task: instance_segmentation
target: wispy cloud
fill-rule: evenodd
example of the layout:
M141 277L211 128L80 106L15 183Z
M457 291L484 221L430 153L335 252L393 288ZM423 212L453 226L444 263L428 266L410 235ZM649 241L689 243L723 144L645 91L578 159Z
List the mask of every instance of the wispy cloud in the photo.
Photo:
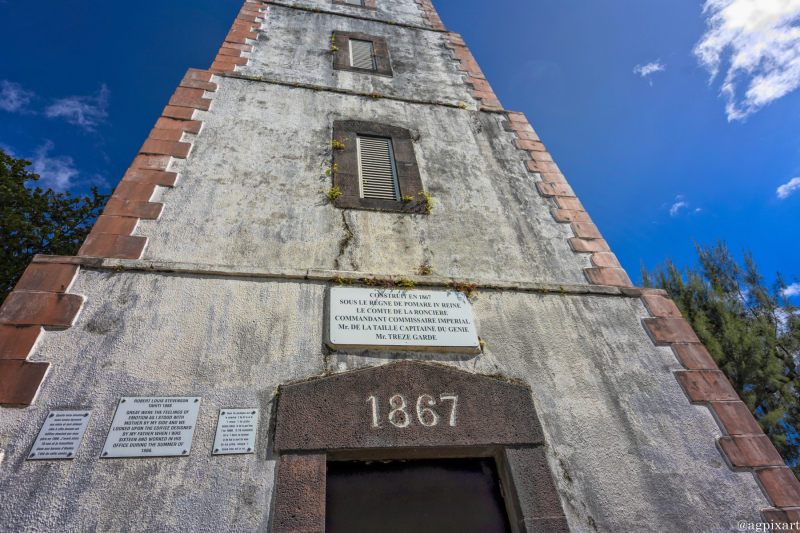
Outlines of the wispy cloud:
M710 73L712 82L723 67L723 63L727 64L727 71L720 92L727 99L726 111L729 121L742 119L800 86L800 0L707 0L704 6L708 29L693 50L699 61ZM738 90L740 83L747 86L742 96Z
M104 83L100 90L92 96L75 96L56 100L55 103L45 109L45 115L50 118L63 118L72 124L80 125L85 131L94 131L95 127L104 121L108 115L106 111L108 104L110 92Z
M784 295L787 297L800 296L800 283L794 283L790 285L784 290Z
M655 72L661 71L665 71L665 65L661 65L660 61L651 62L644 65L638 65L634 68L633 72L642 76L645 77Z
M683 201L678 201L673 204L669 210L670 216L675 217L679 214L681 209L688 208L689 204Z
M800 188L800 177L796 177L791 180L787 183L780 186L777 190L777 196L781 199L785 199L796 190Z
M35 97L35 93L23 89L19 84L5 80L0 83L0 109L10 112L17 112L24 113L31 112L27 107L31 100Z
M49 157L48 153L54 148L54 144L47 140L45 144L37 148L32 159L31 171L40 175L40 180L35 184L44 189L51 188L59 192L65 191L73 184L72 180L79 174L78 170L74 168L74 163L72 158L67 156L61 156Z

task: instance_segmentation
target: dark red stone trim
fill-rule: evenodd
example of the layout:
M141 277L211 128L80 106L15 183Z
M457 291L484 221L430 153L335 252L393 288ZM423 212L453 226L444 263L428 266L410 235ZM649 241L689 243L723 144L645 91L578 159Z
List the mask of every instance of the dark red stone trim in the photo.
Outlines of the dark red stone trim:
M38 340L43 330L41 325L31 326L21 326L5 324L0 326L0 360L23 360L27 358L32 351Z
M242 56L242 52L249 52L254 48L247 43L248 39L257 40L259 35L252 30L262 27L262 21L267 15L262 10L266 11L267 6L253 0L247 0L241 10L224 41L223 45L209 69L210 73L229 73L236 72L236 67L240 65L247 65L249 59ZM203 86L191 85L193 87L214 91Z
M20 360L0 360L0 404L7 405L17 405L26 406L32 403L38 391L50 364L42 362L31 362Z
M377 10L376 0L363 0L363 5L355 5L346 3L346 0L332 0L332 4L337 5L343 5L349 7L373 10L373 11Z
M449 32L444 36L445 42L445 47L450 50L453 59L459 61L458 69L465 74L464 81L473 87L471 93L474 98L479 101L479 109L502 110L502 106L471 53L467 47L460 34Z
M766 520L778 523L788 523L800 519L800 483L784 462L769 439L763 432L746 405L742 402L726 377L718 368L695 334L688 322L684 320L674 302L661 294L650 293L641 295L643 302L654 318L644 319L643 324L656 344L671 344L678 358L689 370L675 372L678 379L692 403L705 403L709 405L726 435L718 439L719 448L733 468L754 471L766 495L777 508L761 510Z
M341 70L386 76L392 77L393 75L386 39L381 37L352 32L337 32L333 33L335 46L339 49L333 55L333 68L336 70ZM350 39L372 42L376 69L374 70L357 68L352 66L350 62Z
M343 144L346 148L333 150L333 162L336 169L333 178L333 187L339 187L341 194L335 201L335 207L423 214L429 214L419 194L424 189L416 160L410 131L403 128L373 122L351 121L335 121L333 127L333 139ZM408 202L387 200L365 199L360 197L358 163L356 141L357 135L367 135L391 139L397 173L400 197L409 196L414 199Z
M520 531L569 531L542 445L544 440L529 388L460 371L413 361L404 361L377 367L354 371L303 383L281 387L275 427L275 451L281 455L276 486L274 531L323 531L325 492L325 460L417 459L440 457L494 457L497 462L512 523L517 523ZM417 401L425 393L437 405L421 404L436 409L439 417L437 425L422 425L417 412ZM388 403L397 393L405 398L407 415L396 415L400 427L390 424ZM454 426L450 424L452 401L441 400L442 395L458 395ZM372 396L379 399L379 422L375 427L370 400Z
M426 25L437 30L444 30L446 29L432 4L430 0L415 0L415 2L423 13L423 19Z

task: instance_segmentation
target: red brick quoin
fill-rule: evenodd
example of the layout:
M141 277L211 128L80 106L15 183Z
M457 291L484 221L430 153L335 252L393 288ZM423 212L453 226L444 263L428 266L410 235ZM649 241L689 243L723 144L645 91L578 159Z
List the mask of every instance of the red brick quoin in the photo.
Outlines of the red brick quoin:
M765 520L783 524L800 521L800 483L784 462L769 439L763 432L747 407L741 400L725 376L718 368L688 323L681 315L674 302L655 291L645 291L642 299L654 318L643 319L644 325L654 342L659 345L671 345L687 370L675 372L691 403L708 404L726 435L718 439L718 446L733 469L753 472L767 497L775 507L762 510Z
M66 293L78 273L78 266L62 264L40 264L32 263L27 269L0 309L0 404L27 406L33 402L49 367L50 363L26 361L42 334L43 328L62 329L70 327L85 301L83 297Z

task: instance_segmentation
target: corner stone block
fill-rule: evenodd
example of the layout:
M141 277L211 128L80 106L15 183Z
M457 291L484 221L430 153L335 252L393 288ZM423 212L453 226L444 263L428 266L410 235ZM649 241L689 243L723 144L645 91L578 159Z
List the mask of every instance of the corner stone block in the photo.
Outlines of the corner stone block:
M603 285L619 287L633 287L633 284L624 269L620 268L601 268L593 267L585 269L587 275L592 283L598 285Z
M762 430L745 404L740 401L734 401L732 402L710 402L710 404L725 430L728 435L754 435L762 434Z
M591 219L587 212L581 210L556 209L552 210L555 219L559 222L579 222L592 223Z
M90 233L87 237L78 253L78 257L93 257L127 259L136 259L140 258L147 242L147 238L140 236L119 235L95 233Z
M675 304L671 299L653 295L644 295L643 299L651 314L656 317L679 318L684 318Z
M766 521L782 524L792 524L792 528L784 529L784 531L800 531L800 526L797 524L800 523L800 507L794 507L796 508L772 509L763 509L762 512Z
M188 120L192 120L195 109L191 108L173 106L168 104L162 112L162 116L175 119Z
M575 197L574 193L570 186L566 184L543 182L537 182L537 186L542 196L556 196Z
M598 252L591 255L592 262L596 267L607 268L622 268L616 257L614 253L608 252Z
M573 222L572 226L575 233L576 237L584 239L602 239L602 236L598 229L596 225L590 222Z
M156 184L139 183L127 181L122 181L117 187L114 193L114 197L124 200L148 202L154 193L156 188Z
M126 199L118 198L116 195L107 202L102 215L111 216L134 217L145 219L157 219L163 210L164 204L145 201L133 201Z
M673 346L681 362L690 370L718 370L718 367L706 349L702 344L674 344Z
M784 467L785 463L767 436L762 434L754 436L736 436L720 437L719 442L720 446L732 465L736 468L746 468L775 466Z
M560 208L564 210L581 211L585 211L585 210L581 203L577 198L573 198L557 197L556 200ZM543 174L542 178L546 181L553 183L566 183L566 181L559 182L553 179L549 179ZM563 179L563 176L560 177Z
M569 239L571 246L575 252L610 252L610 248L606 242L602 239L587 240L575 237Z
M131 167L133 169L156 170L165 171L169 165L171 158L170 156L158 155L137 155Z
M779 468L769 468L756 470L759 481L773 502L777 507L800 507L800 481L798 481L792 470L787 467L781 467Z
M98 234L131 235L137 226L139 219L135 218L100 215L92 228L91 233Z
M15 291L64 292L68 289L78 272L79 267L77 265L57 264L40 264L32 263L26 269L23 275L15 287Z
M24 326L0 325L0 360L24 360L29 356L40 336L43 330L41 326Z
M739 401L739 397L724 374L720 371L676 371L676 376L693 403L706 403L714 401Z
M125 174L122 181L137 183L147 183L169 187L174 187L177 181L177 173L173 172L165 172L157 170L147 170L135 168L130 168Z
M42 292L14 291L7 298L0 310L0 324L21 325L38 325L56 328L67 328L71 326L84 301L83 296L69 294Z
M0 404L13 405L31 405L50 365L49 363L14 360L0 360Z
M695 333L688 322L682 318L648 318L643 320L646 327L657 344L684 343L698 343L700 342Z
M276 496L273 523L273 533L324 533L325 527L326 471L326 454L287 455L280 455L275 490Z

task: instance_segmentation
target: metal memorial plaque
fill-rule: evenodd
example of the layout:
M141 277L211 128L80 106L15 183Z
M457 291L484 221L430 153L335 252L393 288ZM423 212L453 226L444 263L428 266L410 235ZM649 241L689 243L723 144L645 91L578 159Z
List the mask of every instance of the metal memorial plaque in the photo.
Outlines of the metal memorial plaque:
M335 349L356 348L414 349L476 353L481 350L467 296L460 292L374 289L370 288L337 288L330 289L330 346Z
M77 452L91 417L92 409L82 411L53 411L49 413L27 458L29 460L40 460L73 459Z
M193 435L201 401L200 397L123 397L119 403L101 457L106 458L186 456L190 454Z
M212 454L213 455L244 454L254 453L255 447L256 432L259 413L259 409L221 409Z

